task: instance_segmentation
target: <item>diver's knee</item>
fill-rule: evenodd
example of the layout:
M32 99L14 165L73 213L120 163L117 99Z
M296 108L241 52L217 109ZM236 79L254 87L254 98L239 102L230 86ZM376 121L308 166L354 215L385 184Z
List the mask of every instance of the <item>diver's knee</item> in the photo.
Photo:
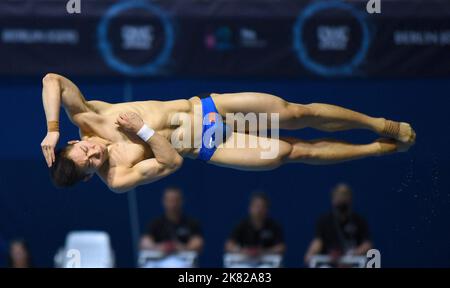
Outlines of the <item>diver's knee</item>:
M314 108L307 105L291 103L290 102L287 108L291 119L296 119L296 120L308 117L314 116L317 109L314 109Z

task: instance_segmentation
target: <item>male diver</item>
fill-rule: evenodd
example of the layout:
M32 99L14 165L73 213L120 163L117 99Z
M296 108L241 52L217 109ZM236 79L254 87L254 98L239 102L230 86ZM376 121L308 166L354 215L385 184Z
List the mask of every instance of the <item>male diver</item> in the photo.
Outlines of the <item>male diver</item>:
M184 157L202 160L215 165L243 170L270 170L287 163L302 163L323 165L405 151L415 142L415 132L409 124L370 116L334 105L314 103L306 105L288 102L279 97L263 93L246 93L214 94L171 101L148 101L128 102L113 104L95 100L87 101L75 84L65 77L49 73L43 79L43 91L42 96L48 131L41 145L54 184L59 187L71 186L79 181L87 180L96 173L113 192L124 192L138 186L156 181L173 173L182 166ZM330 139L324 139L308 141L290 137L271 137L262 131L276 128L290 130L301 129L306 127L330 132L354 129L370 130L383 137L369 144L358 145ZM67 146L55 152L55 148L59 139L59 112L62 104L72 123L79 128L81 140L69 141ZM228 119L228 115L252 115L266 115L268 125L247 125L243 128L237 124L239 117ZM268 147L276 147L276 153L271 157L263 156ZM247 143L265 143L265 145L238 145L239 139ZM264 118L253 117L259 121Z

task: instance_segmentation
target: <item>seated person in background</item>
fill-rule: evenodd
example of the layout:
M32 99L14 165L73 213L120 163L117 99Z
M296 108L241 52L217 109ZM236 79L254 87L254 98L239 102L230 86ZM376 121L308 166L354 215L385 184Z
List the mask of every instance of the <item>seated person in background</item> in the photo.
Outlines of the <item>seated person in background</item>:
M9 251L8 268L32 268L31 260L31 256L27 245L25 241L23 240L14 240L10 242Z
M203 245L203 239L200 227L197 221L185 215L182 210L183 200L182 193L180 189L176 187L169 187L165 189L163 196L163 203L165 214L151 222L147 233L141 238L140 249L157 250L162 252L167 255L173 253L183 251L190 251L201 252Z
M283 254L285 250L285 245L283 239L283 233L281 227L272 219L268 216L269 204L270 206L269 200L265 194L258 192L253 195L250 201L249 210L249 217L241 221L233 231L230 237L225 244L225 250L229 253L243 253L249 256L258 256L262 254Z
M326 214L322 215L319 219L316 226L316 234L307 251L304 261L308 265L312 257L318 254L331 256L334 261L340 257L346 255L365 255L367 251L372 248L372 244L370 240L368 226L364 218L352 210L352 190L347 184L341 183L334 187L331 194L332 206L332 210Z

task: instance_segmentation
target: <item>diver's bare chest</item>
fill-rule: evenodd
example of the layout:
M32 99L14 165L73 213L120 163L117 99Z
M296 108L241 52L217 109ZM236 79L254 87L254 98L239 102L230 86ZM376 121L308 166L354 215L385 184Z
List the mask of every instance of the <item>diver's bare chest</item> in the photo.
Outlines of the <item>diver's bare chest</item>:
M128 141L122 142L117 142L110 145L108 149L109 155L109 167L115 167L120 166L127 167L131 167L143 160L148 158L152 158L153 154L149 148L139 143L135 143Z
M115 167L120 166L131 167L142 160L154 157L150 147L135 135L131 135L121 130L117 124L115 123L116 119L115 117L104 117L106 116L99 117L97 116L88 120L88 125L84 125L80 132L82 138L87 137L101 138L111 143L108 147L109 163L108 167Z

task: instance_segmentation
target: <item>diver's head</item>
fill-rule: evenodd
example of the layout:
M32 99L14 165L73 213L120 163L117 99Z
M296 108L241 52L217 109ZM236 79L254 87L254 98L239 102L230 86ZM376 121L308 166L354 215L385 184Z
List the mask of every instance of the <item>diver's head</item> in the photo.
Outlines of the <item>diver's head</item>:
M86 181L91 178L94 173L104 164L108 157L107 149L106 145L87 140L81 141L70 141L68 145L55 153L55 161L50 169L51 176L54 184L59 187L67 187L75 185L78 181Z

